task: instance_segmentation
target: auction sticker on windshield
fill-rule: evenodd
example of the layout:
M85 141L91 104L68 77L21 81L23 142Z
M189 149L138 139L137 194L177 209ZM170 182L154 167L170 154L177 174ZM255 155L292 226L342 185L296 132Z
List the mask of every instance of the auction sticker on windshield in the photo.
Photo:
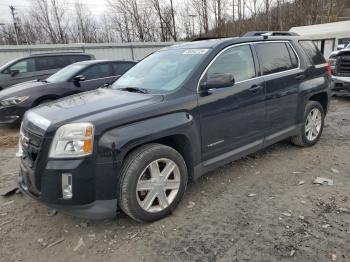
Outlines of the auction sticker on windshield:
M183 54L188 54L192 55L197 54L204 54L208 52L208 49L188 49L184 51Z

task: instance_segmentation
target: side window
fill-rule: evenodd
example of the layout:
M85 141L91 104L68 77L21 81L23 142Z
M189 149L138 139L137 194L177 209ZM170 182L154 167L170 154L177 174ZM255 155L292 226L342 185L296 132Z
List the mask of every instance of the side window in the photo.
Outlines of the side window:
M112 65L114 74L117 75L122 75L128 71L128 70L134 66L134 64L132 63L124 63L121 62L117 63L113 63Z
M61 68L57 59L57 57L53 56L48 56L46 57L37 57L36 60L36 65L37 71L41 71L55 69Z
M266 75L280 72L292 69L296 67L293 63L293 58L287 48L287 45L284 43L276 43L273 42L269 43L259 43L255 45L256 49L260 62L263 75ZM294 60L296 59L294 56Z
M111 71L110 65L107 63L105 64L100 64L94 65L90 67L81 73L83 75L84 75L86 80L96 79L101 78L108 77L113 75Z
M300 44L303 49L310 59L313 65L317 65L326 63L325 59L322 54L316 46L312 41L299 41Z
M287 48L289 53L293 68L297 68L299 66L298 62L298 58L295 52L290 45L291 44L286 43Z
M33 58L28 58L30 59L25 59L20 61L9 67L8 72L18 70L20 74L21 73L24 73L37 71L35 69L35 62Z
M210 67L207 72L207 76L209 77L216 74L223 74L228 73L232 74L236 82L247 80L256 76L254 60L252 54L251 50L249 45L243 45L241 46L233 47L223 52L213 63Z

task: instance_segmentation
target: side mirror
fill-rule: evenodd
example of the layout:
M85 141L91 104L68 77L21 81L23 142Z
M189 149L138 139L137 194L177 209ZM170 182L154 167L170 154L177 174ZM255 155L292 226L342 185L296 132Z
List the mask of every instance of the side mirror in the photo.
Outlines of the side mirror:
M19 74L21 72L18 70L10 70L9 72L11 76L12 77L13 77Z
M73 79L74 82L78 82L85 81L86 80L84 75L77 75L79 76L75 76Z
M235 82L234 79L233 75L229 73L225 73L223 74L217 74L211 75L208 77L207 75L201 80L200 85L201 90L205 91L210 89L219 88L223 88L233 86Z
M337 50L341 50L345 48L347 46L345 44L341 44L337 46Z
M106 84L103 84L102 88L106 88L110 86L110 84L108 83L104 83Z

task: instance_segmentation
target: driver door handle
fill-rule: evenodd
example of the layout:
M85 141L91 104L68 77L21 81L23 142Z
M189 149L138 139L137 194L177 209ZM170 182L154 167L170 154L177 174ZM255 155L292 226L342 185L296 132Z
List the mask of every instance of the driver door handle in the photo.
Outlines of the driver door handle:
M248 89L253 93L258 93L263 87L264 86L258 85L253 85Z
M302 80L306 77L305 76L304 74L297 74L297 76L295 78L298 80Z

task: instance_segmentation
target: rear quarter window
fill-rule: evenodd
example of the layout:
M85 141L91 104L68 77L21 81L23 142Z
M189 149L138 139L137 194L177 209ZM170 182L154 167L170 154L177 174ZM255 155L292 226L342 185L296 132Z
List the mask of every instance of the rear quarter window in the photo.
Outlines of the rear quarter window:
M74 63L84 61L91 60L91 57L87 55L70 55L72 56L67 56L67 59L70 59L70 63Z
M324 57L317 47L312 41L304 40L303 41L299 41L299 43L309 58L312 64L315 65L323 64L326 62Z
M297 57L295 53L289 45L288 43L282 42L265 42L263 43L257 43L255 46L261 67L263 75L266 75L280 72L293 69L298 67L298 62Z

